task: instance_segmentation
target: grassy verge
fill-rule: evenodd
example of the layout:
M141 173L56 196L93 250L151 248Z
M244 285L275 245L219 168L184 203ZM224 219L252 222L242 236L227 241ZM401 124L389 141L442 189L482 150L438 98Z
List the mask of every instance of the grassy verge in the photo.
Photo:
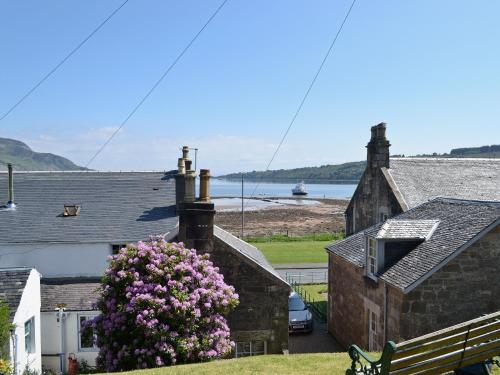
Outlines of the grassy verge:
M254 237L249 236L242 238L247 242L257 243L280 242L295 242L326 241L330 241L330 242L343 239L345 234L341 233L316 233L318 234L313 234L301 236L288 236L284 234L278 234L270 236L266 236Z
M329 240L327 241L308 241L286 242L250 242L255 246L260 249L270 263L275 264L302 263L326 263L328 260L324 247L332 242Z
M193 374L202 375L225 374L237 373L238 375L255 374L261 374L292 375L296 374L305 375L319 375L344 374L346 369L350 367L350 361L347 353L320 353L318 354L274 355L259 356L236 359L216 361L202 364L193 364L159 368L147 370L140 370L120 373L124 375L184 375Z
M304 290L310 297L316 301L326 301L327 299L327 293L328 289L327 284L305 284L300 286L302 290Z

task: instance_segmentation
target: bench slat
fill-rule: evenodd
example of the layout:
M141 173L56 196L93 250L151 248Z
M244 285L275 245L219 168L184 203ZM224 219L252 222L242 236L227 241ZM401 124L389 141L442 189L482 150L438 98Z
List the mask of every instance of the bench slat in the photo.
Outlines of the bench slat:
M500 337L500 321L489 324L484 327L480 327L470 332L468 336L464 333L447 338L438 340L434 342L421 346L421 347L395 353L392 358L393 365L390 369L398 369L422 360L448 353L462 348L467 337L468 346L494 339Z
M500 354L500 339L496 339L496 340L475 346L469 347L465 351L460 350L438 357L426 361L420 362L412 366L400 370L392 371L391 369L390 373L400 375L415 374L447 365L453 366L453 364L458 365L461 360L466 360L472 357L481 357L481 355L485 355L485 359L491 358L493 356ZM487 356L493 353L490 357Z
M404 350L423 345L430 341L434 341L437 339L447 337L455 334L459 334L465 332L469 329L474 329L491 323L500 320L500 310L498 312L479 318L466 322L453 326L418 337L413 339L402 342L397 344L398 349Z
M419 337L399 343L397 346L398 350L409 349L413 347L417 347L429 341L434 341L437 339L466 331L469 327L472 329L492 322L500 318L500 311L478 318L450 327Z
M392 372L393 371L407 367L415 364L421 362L453 352L458 350L462 350L464 345L464 340L449 346L438 348L428 352L422 353L408 357L398 360L393 361L390 368ZM467 341L467 347L484 343L491 340L500 339L500 329L478 336L471 338Z

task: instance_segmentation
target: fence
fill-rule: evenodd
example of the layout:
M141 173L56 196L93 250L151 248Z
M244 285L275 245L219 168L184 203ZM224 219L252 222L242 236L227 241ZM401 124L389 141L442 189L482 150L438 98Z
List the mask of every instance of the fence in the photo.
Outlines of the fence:
M291 271L285 271L285 278L290 284L294 283L299 284L311 284L328 283L328 273L327 269L320 269L316 271L307 270L303 272L298 269ZM281 273L279 268L277 271Z
M289 280L287 280L290 284L295 292L297 292L301 297L310 307L312 311L321 322L326 322L327 318L327 301L321 300L317 300L313 297L299 284Z

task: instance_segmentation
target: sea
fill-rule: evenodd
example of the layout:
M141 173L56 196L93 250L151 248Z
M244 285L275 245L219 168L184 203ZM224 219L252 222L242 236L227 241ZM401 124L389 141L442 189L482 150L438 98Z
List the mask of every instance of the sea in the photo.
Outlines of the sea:
M243 186L243 193L245 197L255 196L256 197L293 197L291 190L297 184L293 183L282 183L262 182L258 183L254 181L244 181ZM307 198L322 198L345 199L351 198L356 188L357 184L312 184L306 184ZM242 185L241 181L236 181L213 178L210 183L210 193L212 197L241 197L242 191Z

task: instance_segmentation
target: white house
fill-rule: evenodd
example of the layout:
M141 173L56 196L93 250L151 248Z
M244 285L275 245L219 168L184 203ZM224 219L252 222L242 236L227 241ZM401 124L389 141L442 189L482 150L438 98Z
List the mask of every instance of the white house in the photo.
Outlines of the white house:
M107 264L107 257L125 244L145 239L152 234L162 234L170 241L177 233L178 218L175 213L175 184L161 172L122 173L78 172L17 172L14 176L13 190L9 194L8 173L0 173L0 198L11 196L16 208L0 206L0 267L34 267L44 276L40 282L38 272L32 271L38 278L38 282L30 281L36 276L30 276L28 286L24 290L23 299L30 302L26 306L22 304L16 309L17 369L21 374L27 362L33 369L41 370L42 366L57 373L68 371L68 357L73 356L80 361L84 360L94 367L97 351L91 338L80 336L80 325L82 321L98 314L92 307L98 295L95 290ZM25 353L24 332L33 327L36 332L33 352ZM0 283L0 296L11 293L4 284ZM24 297L28 291L31 298ZM28 323L32 316L34 324Z
M29 369L41 373L42 366L41 355L41 341L40 298L40 275L36 269L24 268L0 268L0 299L7 304L14 327L11 333L9 344L9 349L10 359L15 375L22 374L25 369Z

